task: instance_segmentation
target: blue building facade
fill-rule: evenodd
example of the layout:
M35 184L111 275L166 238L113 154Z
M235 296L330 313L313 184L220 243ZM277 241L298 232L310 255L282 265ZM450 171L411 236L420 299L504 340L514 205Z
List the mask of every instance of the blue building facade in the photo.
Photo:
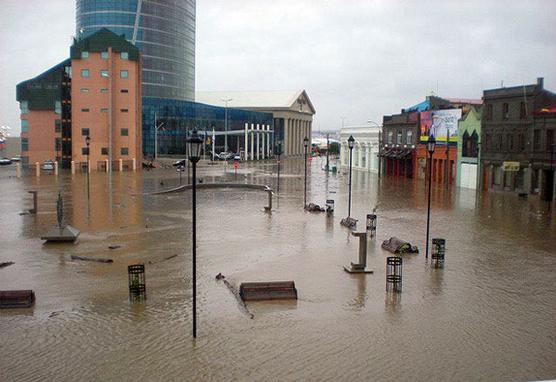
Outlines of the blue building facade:
M103 28L107 28L117 34L122 35L141 50L142 56L142 97L153 97L194 101L195 93L195 40L196 0L76 0L76 29L77 37L85 37Z
M185 154L186 137L194 130L199 131L206 139L207 145L212 137L212 131L219 132L225 132L225 118L226 108L186 101L151 98L143 98L142 115L143 152L146 157L153 157L155 144L155 125L162 126L158 130L158 147L157 151L159 155L170 155ZM249 128L264 125L273 128L273 114L267 113L228 108L227 112L228 120L228 147L233 152L238 153L245 149L244 144L244 137L245 125L248 124ZM217 152L224 151L224 135L217 135L215 144Z

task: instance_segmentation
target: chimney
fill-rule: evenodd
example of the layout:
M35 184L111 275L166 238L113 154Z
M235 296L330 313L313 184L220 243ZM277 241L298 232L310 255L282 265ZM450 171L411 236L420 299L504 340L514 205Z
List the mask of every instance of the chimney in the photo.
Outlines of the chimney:
M538 77L537 80L537 84L542 90L544 87L544 78L542 77Z

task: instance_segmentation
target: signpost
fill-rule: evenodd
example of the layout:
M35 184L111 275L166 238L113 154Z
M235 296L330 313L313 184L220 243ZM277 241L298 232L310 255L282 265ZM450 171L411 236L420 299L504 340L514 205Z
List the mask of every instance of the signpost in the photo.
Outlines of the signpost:
M512 172L518 172L520 169L520 162L506 161L504 161L503 164L503 171Z

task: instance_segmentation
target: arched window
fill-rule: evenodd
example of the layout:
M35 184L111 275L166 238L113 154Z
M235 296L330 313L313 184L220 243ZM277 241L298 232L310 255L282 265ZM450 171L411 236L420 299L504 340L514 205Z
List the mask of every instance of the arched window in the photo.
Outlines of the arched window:
M469 151L469 142L470 138L468 132L466 131L463 136L462 145L462 156L464 157L468 157Z
M470 149L469 156L472 157L478 157L478 135L476 131L474 131L470 139L470 145L471 151Z

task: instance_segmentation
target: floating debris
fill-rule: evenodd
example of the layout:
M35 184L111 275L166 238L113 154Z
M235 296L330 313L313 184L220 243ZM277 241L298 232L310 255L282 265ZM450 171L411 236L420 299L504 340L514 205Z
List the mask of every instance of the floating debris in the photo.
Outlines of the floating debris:
M402 240L396 237L391 237L390 239L383 241L382 248L392 253L396 254L415 253L420 253L417 247L412 245L408 242Z
M15 264L15 263L10 261L8 262L0 262L0 268L2 268Z
M71 255L71 259L74 260L88 261L106 263L113 263L113 261L112 259L104 258L94 258L81 256L75 255Z
M121 245L111 245L107 248L112 249L116 249L121 248Z

